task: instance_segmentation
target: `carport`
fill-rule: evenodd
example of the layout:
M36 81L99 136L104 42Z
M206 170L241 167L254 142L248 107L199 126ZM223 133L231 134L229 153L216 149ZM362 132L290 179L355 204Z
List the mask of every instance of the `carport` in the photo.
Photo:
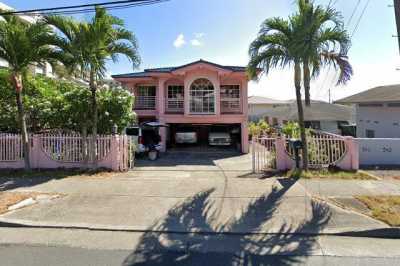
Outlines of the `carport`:
M197 151L240 151L241 149L241 124L200 124L178 123L170 123L167 132L167 149L178 149L190 151L190 150ZM231 139L231 145L227 146L220 145L210 146L208 137L211 132L225 132L229 134ZM194 132L197 137L196 143L177 143L176 138L176 132Z

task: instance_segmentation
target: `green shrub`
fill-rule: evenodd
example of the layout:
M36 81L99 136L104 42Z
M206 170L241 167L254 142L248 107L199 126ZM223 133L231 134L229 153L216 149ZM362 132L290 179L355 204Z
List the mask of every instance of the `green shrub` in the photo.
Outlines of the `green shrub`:
M60 129L80 132L85 126L89 131L91 127L90 108L90 90L86 87L72 82L49 78L40 75L32 76L27 75L24 79L24 87L23 94L29 132L35 133L48 130ZM122 89L105 88L99 90L97 95L98 99L99 120L98 129L99 134L110 134L115 123L121 132L128 125L134 121L135 116L132 110L133 100L133 96L128 92ZM19 131L17 120L17 113L15 97L15 93L9 79L9 74L7 70L0 70L0 131L15 133Z

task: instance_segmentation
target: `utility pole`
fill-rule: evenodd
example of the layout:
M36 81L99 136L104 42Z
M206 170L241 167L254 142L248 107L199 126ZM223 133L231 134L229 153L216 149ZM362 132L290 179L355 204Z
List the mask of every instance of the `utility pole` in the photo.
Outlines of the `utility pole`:
M397 30L397 36L396 36L398 40L399 44L399 51L400 49L400 0L394 0L394 7L396 20Z
M331 89L329 87L329 103L331 103Z

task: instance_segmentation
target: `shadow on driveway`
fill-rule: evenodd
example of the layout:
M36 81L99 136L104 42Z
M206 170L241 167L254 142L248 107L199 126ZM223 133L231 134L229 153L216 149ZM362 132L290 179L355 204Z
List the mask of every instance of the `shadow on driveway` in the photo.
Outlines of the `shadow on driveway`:
M278 234L237 234L233 237L228 233L221 233L222 231L237 232L244 228L250 233L261 229L262 225L273 217L282 201L284 195L297 180L281 180L282 189L275 189L270 193L254 200L241 214L239 218L232 218L224 224L216 224L219 210L212 209L213 203L211 196L213 189L201 192L197 194L180 205L170 210L164 220L149 230L155 230L144 234L136 248L123 262L123 266L151 265L290 265L302 262L294 256L283 256L289 254L299 254L306 256L310 254L315 246L317 239L317 235L300 235L304 232L312 232L316 234L322 230L330 220L331 214L328 206L316 202L312 202L312 216L299 225L282 224ZM168 234L156 233L162 231L196 231L201 230L211 233Z
M236 151L226 150L228 151L202 152L191 152L188 150L172 150L162 154L156 161L151 161L145 156L138 157L135 163L135 167L163 167L186 166L217 166L215 161L229 158L233 160L238 159L238 160L244 155Z

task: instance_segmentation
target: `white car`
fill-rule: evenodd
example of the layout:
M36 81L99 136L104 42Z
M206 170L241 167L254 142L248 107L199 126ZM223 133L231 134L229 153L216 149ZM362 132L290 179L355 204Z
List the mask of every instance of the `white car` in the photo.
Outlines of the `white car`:
M209 145L214 146L227 146L231 145L231 137L229 133L227 132L210 132L208 137L209 143Z
M187 132L181 131L183 132L176 132L175 135L175 142L178 144L193 144L197 143L197 133L193 131L194 132Z

